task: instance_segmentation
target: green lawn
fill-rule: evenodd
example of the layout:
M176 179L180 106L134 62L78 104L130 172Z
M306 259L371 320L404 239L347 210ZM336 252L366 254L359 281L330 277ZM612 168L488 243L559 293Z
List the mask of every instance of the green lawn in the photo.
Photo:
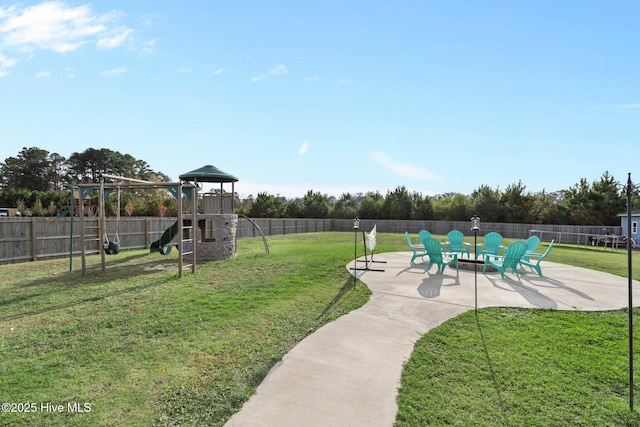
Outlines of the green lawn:
M109 256L107 271L99 270L99 256L91 257L88 275L83 278L80 271L68 272L68 259L0 266L0 394L4 402L38 403L37 413L0 413L0 425L222 425L253 392L271 366L299 341L322 325L362 305L368 299L369 291L363 286L356 286L344 267L353 255L352 234L304 234L270 239L271 254L266 254L261 240L240 240L236 259L203 264L195 276L188 273L179 280L176 271L161 270L167 263L177 264L177 258L136 251ZM70 402L89 403L91 411L83 413L44 413L39 406L42 401L66 405Z
M640 390L634 389L634 412L629 411L628 311L596 312L565 312L537 309L491 308L463 314L442 324L420 339L404 369L398 399L399 410L396 421L398 427L416 426L640 426ZM560 245L554 246L547 260L610 272L627 277L627 250L616 251ZM640 350L639 333L634 330L634 361L634 377L640 381ZM639 253L633 252L634 277L640 278ZM634 309L634 323L640 328L640 312Z
M202 264L196 276L189 273L179 280L176 271L163 269L178 264L174 254L168 258L138 250L109 256L106 272L99 270L99 256L89 257L89 274L82 278L78 258L71 273L68 258L0 266L0 392L3 402L13 402L31 410L36 403L35 413L0 413L0 425L106 425L222 425L252 393L273 364L303 338L322 325L364 304L370 295L365 286L357 286L344 267L353 258L353 233L313 233L269 238L271 253L265 255L262 240L239 240L236 259ZM399 397L398 425L638 425L637 413L630 414L626 405L626 313L564 313L536 310L490 309L457 317L426 334L406 367ZM626 253L559 246L552 251L549 260L589 266L626 275ZM378 233L378 251L408 250L403 235ZM77 404L86 412L70 414L67 404ZM50 412L57 405L65 405L62 413Z

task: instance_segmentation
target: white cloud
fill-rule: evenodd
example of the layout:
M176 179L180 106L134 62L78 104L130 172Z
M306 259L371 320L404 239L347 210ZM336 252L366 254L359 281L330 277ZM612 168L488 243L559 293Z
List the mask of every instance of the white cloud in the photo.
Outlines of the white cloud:
M298 150L298 154L303 155L307 153L310 147L310 142L308 141L304 141L301 145Z
M75 51L85 44L93 44L102 49L109 49L120 46L126 41L133 31L125 26L109 26L112 22L117 20L123 15L117 11L99 15L88 5L73 6L61 1L46 1L32 6L24 7L18 5L0 8L0 42L4 45L27 51L42 49L60 53Z
M158 42L158 39L151 39L143 42L142 45L139 50L140 53L145 56L151 55L155 50L156 46Z
M133 32L133 30L124 26L119 26L112 31L107 35L97 39L96 45L98 48L107 50L115 48L120 46L124 44L130 37Z
M278 76L287 75L288 71L286 67L282 64L278 64L271 69L268 74L265 74L259 75L252 77L251 81L254 82L258 82L263 80L269 75L274 76Z
M104 71L101 74L103 77L108 78L124 73L128 70L124 67L118 67L110 70Z
M272 68L270 72L271 75L284 75L288 74L288 70L287 69L284 65L280 64Z
M429 180L435 180L439 178L424 167L413 165L409 163L402 163L392 160L385 152L377 151L370 154L370 157L377 163L389 170L400 175L411 178L415 178Z
M47 71L39 71L41 72L37 72L36 75L37 78L50 78L52 77L52 73Z
M6 76L10 73L6 69L15 66L17 62L15 59L6 57L1 53L0 54L0 78Z
M212 71L212 75L219 75L223 73L223 68L218 68Z
M2 54L0 52L0 67L5 68L11 67L15 65L17 62L15 59L6 57Z

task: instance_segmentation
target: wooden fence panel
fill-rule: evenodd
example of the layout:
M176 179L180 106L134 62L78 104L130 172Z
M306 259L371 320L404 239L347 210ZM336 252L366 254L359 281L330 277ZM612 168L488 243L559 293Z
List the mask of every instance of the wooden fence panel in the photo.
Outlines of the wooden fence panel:
M41 258L68 256L71 249L71 231L73 227L73 254L80 254L81 220L77 217L73 218L73 225L70 217L62 218L46 218L42 217L24 218L0 218L0 263L34 260ZM622 227L605 227L558 225L489 223L481 223L479 237L491 231L496 231L508 238L526 239L534 233L546 241L554 239L559 243L586 245L590 244L590 237L595 235L622 234ZM117 221L112 216L106 219L106 231L109 239L115 239L116 225L122 249L136 249L147 248L175 223L176 218L140 217L124 217ZM353 231L353 219L258 218L253 220L265 236L316 232L339 231ZM429 230L432 234L443 235L453 229L458 229L468 236L473 235L470 221L390 220L377 220L361 219L360 230L369 231L376 225L378 233L409 233L416 234L423 229ZM84 217L86 253L95 253L101 250L104 230L98 230L98 219L94 217ZM237 239L260 237L260 233L251 222L243 218L239 218L236 234Z
M20 261L32 259L31 242L31 220L28 218L15 218L4 218L0 219L0 261Z

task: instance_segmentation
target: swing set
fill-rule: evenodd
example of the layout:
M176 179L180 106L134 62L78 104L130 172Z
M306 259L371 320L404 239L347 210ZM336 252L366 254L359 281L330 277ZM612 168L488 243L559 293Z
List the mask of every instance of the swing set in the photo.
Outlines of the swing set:
M119 229L120 215L121 205L120 207L121 192L121 188L119 185L117 188L117 204L116 213L115 234L113 240L109 240L107 232L106 223L106 210L105 204L106 203L102 202L103 208L102 214L104 219L102 222L103 228L103 249L106 254L110 255L119 253L120 249Z
M72 189L73 204L75 204L75 196L74 189L79 189L79 194L82 200L94 190L99 190L98 227L88 225L84 214L79 215L80 225L80 246L82 262L82 275L86 277L87 271L86 258L87 244L94 241L94 235L101 257L102 272L106 269L106 256L118 254L122 248L119 233L120 217L120 202L122 189L166 189L175 197L178 203L177 210L178 214L177 223L180 230L178 234L178 248L189 248L189 250L181 250L178 259L178 275L182 278L183 270L190 267L192 273L196 273L196 252L194 224L197 224L197 193L198 189L195 185L182 182L152 182L117 176L103 174L99 184L73 184ZM117 193L117 208L115 212L115 232L110 239L107 228L105 200L115 189ZM73 246L70 248L70 269L72 268ZM183 196L189 200L189 204L183 207ZM71 216L71 231L73 228L73 214ZM185 214L184 210L190 210L190 214ZM86 230L91 230L89 237ZM106 178L113 182L105 182ZM96 229L95 235L91 229ZM70 239L73 241L73 231Z

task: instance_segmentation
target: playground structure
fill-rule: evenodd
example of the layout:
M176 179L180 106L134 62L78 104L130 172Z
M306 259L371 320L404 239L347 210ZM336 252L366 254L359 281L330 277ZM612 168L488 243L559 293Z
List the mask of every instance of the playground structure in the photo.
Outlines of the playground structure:
M197 213L195 222L197 235L193 242L197 248L194 255L196 261L221 260L235 257L236 251L236 230L238 222L238 215L234 213L234 206L233 197L235 193L235 183L239 180L234 176L222 171L211 165L207 165L193 171L183 174L179 177L182 182L193 182L193 185L199 188L202 183L219 183L221 189L202 194L202 198L198 201L203 211ZM231 183L232 188L230 193L224 193L224 183Z
M178 234L178 241L176 245L181 248L178 263L179 278L183 276L183 270L190 267L193 274L197 271L196 263L197 257L197 246L194 242L195 236L192 224L196 224L197 204L197 186L180 182L164 183L152 182L104 174L99 184L79 184L72 186L72 190L78 189L80 198L84 200L85 197L95 190L99 190L98 228L102 237L101 264L102 270L106 270L106 255L111 255L119 252L118 224L120 213L120 205L116 212L116 230L113 240L109 239L106 232L105 198L115 190L119 193L124 189L166 189L177 199L177 212L176 231L167 242L163 242L163 236L171 233L168 229L157 243L164 248L168 247L171 240ZM86 260L86 226L85 215L80 215L80 232L82 267L82 275L86 276L87 271ZM182 232L177 232L178 224L182 224ZM186 196L189 204L185 206L183 201ZM71 222L75 214L71 211ZM70 233L73 235L73 221ZM106 178L115 182L105 182ZM168 254L170 250L165 250L164 254ZM72 191L74 200L76 192ZM185 214L186 207L190 212ZM75 207L75 199L71 205Z
M103 271L106 267L106 255L119 254L120 242L118 232L120 213L120 194L122 190L135 189L166 189L177 199L177 221L164 231L160 238L150 244L150 252L157 252L163 255L169 255L174 247L179 251L179 276L182 277L183 270L190 267L195 274L197 262L233 258L236 254L236 231L238 223L238 215L234 213L234 183L238 181L236 177L209 165L185 174L180 175L180 182L164 183L146 181L104 174L99 184L79 184L71 186L71 235L73 235L73 211L76 196L83 201L92 191L99 190L98 223L98 231L102 238L101 262ZM111 238L107 235L105 201L112 192L117 190L118 202L116 211L115 232ZM83 277L86 274L86 227L84 215L80 215L82 268ZM220 188L198 196L204 182L213 183L220 183ZM256 223L242 215L246 219L257 229L263 240L266 252L270 252L264 235ZM231 183L232 189L230 193L224 191L223 183ZM185 197L189 201L186 206L183 201ZM69 251L73 254L73 246Z

